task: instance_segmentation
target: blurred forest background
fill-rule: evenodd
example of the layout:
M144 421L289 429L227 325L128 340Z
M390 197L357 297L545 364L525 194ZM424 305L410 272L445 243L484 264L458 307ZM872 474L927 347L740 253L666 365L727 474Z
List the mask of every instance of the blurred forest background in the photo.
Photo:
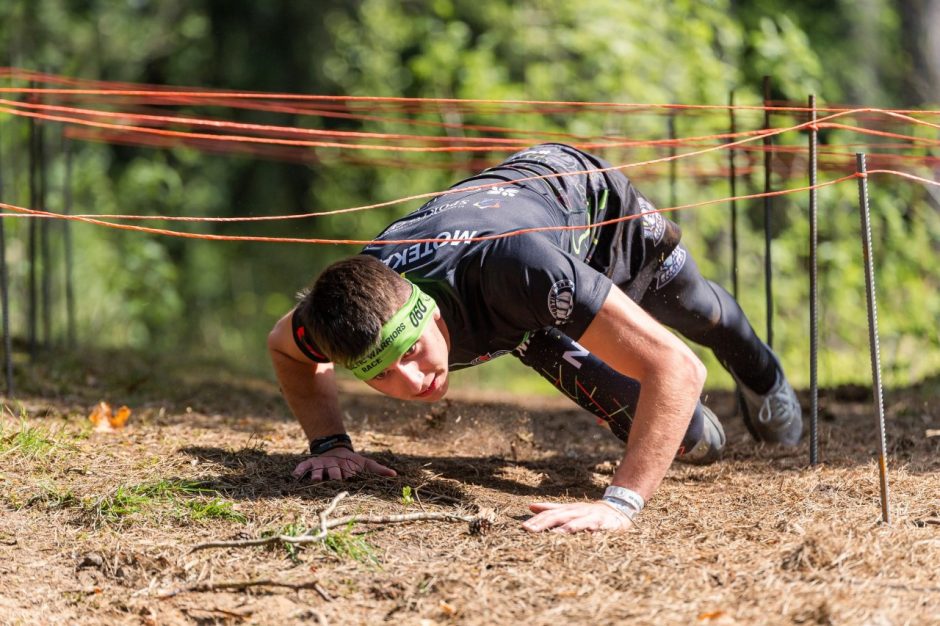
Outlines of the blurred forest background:
M733 90L736 104L762 105L762 76L771 76L772 101L802 104L814 93L821 103L893 108L940 109L940 0L678 0L663 2L632 0L342 0L309 2L229 0L1 0L0 5L0 65L96 80L302 94L726 105ZM152 354L200 355L223 359L238 369L270 375L264 337L277 318L292 306L293 298L325 264L357 250L353 247L195 241L74 225L75 345L67 347L63 222L50 224L48 326L39 325L37 341L44 351L114 348ZM46 163L45 206L60 213L65 203L65 149L73 151L72 213L250 216L326 211L438 190L505 154L462 155L357 153L358 162L335 150L315 148L304 162L205 152L184 147L163 149L64 139L61 124L41 123ZM889 383L904 384L940 371L940 276L936 256L940 233L940 193L908 180L878 178L872 188L883 358ZM868 379L867 331L855 182L820 190L821 338L820 378L823 385ZM553 115L443 107L428 118L451 123L446 132L474 136L468 125L496 125L524 130L530 138L563 131L588 138L619 136L646 140L727 132L728 111L618 114L594 110ZM808 384L808 245L806 192L774 200L775 342L797 385ZM665 166L627 172L660 207L730 196L723 151L702 160L677 162L674 185ZM370 238L394 217L418 207L417 202L381 210L297 222L189 226L193 231L277 236ZM721 204L681 212L678 218L706 276L730 286L728 206ZM741 203L741 300L762 334L764 327L762 201ZM0 201L29 207L29 121L0 112ZM20 349L27 343L28 223L25 219L3 219L11 289L11 328ZM381 132L415 132L390 122L192 107L191 114L258 123ZM464 386L491 382L516 390L543 388L515 365L495 363L460 374ZM762 155L741 155L739 194L763 190ZM784 160L775 174L777 186L805 186L805 167ZM616 164L664 155L663 148L603 153ZM870 141L847 132L828 131L820 138L833 146ZM740 113L738 129L760 128L763 112ZM806 134L790 132L775 143L806 147ZM937 130L918 126L907 131L936 141ZM710 360L713 386L730 383ZM780 115L778 127L806 121ZM935 178L926 159L917 173ZM17 367L29 367L26 355L18 350Z

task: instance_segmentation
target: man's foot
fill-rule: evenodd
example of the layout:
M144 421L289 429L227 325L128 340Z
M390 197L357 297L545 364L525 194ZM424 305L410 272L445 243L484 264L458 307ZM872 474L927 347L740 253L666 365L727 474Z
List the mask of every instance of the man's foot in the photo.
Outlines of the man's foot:
M715 414L707 407L702 404L701 408L703 417L703 436L692 449L676 458L679 462L698 465L704 465L712 463L719 459L725 446L726 438L722 425Z
M752 434L758 441L793 446L798 445L803 429L802 411L795 392L786 379L778 358L773 355L777 370L776 380L772 388L764 394L759 394L749 389L735 376L740 388L739 403L745 422Z

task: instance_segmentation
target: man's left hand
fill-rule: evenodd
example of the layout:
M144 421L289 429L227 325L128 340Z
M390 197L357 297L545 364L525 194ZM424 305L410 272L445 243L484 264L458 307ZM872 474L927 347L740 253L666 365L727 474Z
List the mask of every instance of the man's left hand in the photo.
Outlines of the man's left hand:
M523 528L531 532L550 530L554 532L571 533L586 531L626 531L634 526L633 520L625 514L602 502L588 502L561 504L541 502L530 504L530 510L537 514L522 524Z

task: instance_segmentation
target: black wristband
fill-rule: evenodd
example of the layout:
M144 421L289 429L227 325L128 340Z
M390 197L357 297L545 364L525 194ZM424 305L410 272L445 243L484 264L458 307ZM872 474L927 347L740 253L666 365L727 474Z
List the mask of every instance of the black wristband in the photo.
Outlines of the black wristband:
M344 447L354 452L351 439L347 434L343 433L315 439L309 442L309 454L317 456L337 447Z

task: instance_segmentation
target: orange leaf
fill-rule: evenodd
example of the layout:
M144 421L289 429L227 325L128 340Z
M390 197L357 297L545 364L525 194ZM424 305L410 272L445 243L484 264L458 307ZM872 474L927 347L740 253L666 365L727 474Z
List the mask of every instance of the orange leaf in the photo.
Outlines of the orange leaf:
M110 426L116 429L123 428L132 412L130 408L126 406L121 406L113 417L109 418Z
M102 401L94 407L89 415L89 419L95 426L95 431L108 432L123 428L131 414L131 409L126 406L121 406L114 415L110 406L107 402Z
M94 407L89 415L89 420L96 426L95 431L110 431L111 429L110 421L112 414L111 406L107 403L102 401Z
M445 601L441 600L439 605L441 610L445 615L449 616L453 616L457 613L457 609Z
M712 612L703 612L698 615L698 621L709 621L718 619L724 616L726 612L719 610Z

